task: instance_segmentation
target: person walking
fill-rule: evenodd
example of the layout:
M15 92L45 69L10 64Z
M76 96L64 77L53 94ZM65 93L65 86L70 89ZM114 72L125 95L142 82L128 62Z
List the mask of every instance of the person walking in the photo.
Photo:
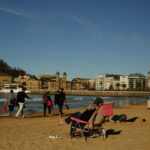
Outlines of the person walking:
M12 116L12 112L14 109L15 103L15 99L14 95L13 90L10 90L10 93L9 93L5 102L5 104L8 104L9 110L9 116Z
M19 108L16 114L15 118L18 118L21 113L22 113L22 117L24 118L23 110L25 101L25 98L32 100L34 98L30 98L25 92L26 88L24 87L21 88L23 89L19 92L18 92L17 96L17 100L19 107Z
M53 115L51 114L53 110L53 102L49 94L47 97L47 104L49 116Z
M63 115L62 111L65 100L66 102L65 92L64 94L64 90L62 87L60 91L59 90L57 91L56 92L54 101L55 105L58 105L59 115L59 123L62 124L63 124L62 113Z
M51 93L47 92L43 95L43 100L42 100L44 111L44 116L46 116L46 110L48 107L48 113L50 116L51 112L52 108L53 108L53 104L51 99L50 94Z

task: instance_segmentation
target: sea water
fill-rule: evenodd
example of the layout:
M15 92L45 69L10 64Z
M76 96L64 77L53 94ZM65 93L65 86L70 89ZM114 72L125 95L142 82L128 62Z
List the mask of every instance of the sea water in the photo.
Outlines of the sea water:
M96 98L96 96L66 96L66 99L70 109L81 108L85 108L89 105L94 103L93 102ZM113 102L115 106L119 106L128 105L137 104L146 103L147 100L143 98L127 97L101 97L104 101L104 103L109 103ZM33 98L33 100L30 100L26 99L25 102L25 107L24 111L26 114L30 114L36 112L43 111L42 96L43 95L38 95L28 94L28 96ZM6 100L7 94L0 94L0 114L2 111L2 109L4 105L4 101ZM51 98L54 102L54 95L51 95ZM18 109L19 108L15 107L14 111L15 113ZM56 109L58 107L54 105L54 109Z

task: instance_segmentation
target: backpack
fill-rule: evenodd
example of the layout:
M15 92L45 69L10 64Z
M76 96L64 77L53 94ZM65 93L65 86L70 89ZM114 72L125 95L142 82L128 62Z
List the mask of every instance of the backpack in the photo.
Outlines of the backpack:
M112 121L117 122L119 120L120 116L118 115L114 115L111 120L114 120Z
M115 122L119 121L120 122L125 122L127 119L127 115L123 114L119 115L114 115L111 120L113 120Z
M119 121L121 122L125 122L127 119L127 115L123 114L122 113L119 117Z
M16 98L11 98L10 102L12 105L16 105L16 100L17 102Z

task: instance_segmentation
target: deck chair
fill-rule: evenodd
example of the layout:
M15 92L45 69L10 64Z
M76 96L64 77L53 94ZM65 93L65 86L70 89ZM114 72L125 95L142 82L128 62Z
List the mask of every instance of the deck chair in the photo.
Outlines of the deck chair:
M106 121L109 121L109 116L113 116L114 115L113 108L113 103L109 104L104 104L103 107L102 115L104 116Z
M99 107L99 109L95 111L89 121L87 122L74 117L71 117L71 120L75 122L74 126L71 126L70 134L71 138L75 137L76 136L81 136L79 137L83 136L84 138L85 143L87 141L87 137L92 137L101 136L104 140L106 137L106 132L104 128L103 129L102 125L105 121L106 117L112 116L113 114L113 105L111 104L103 104L103 105Z

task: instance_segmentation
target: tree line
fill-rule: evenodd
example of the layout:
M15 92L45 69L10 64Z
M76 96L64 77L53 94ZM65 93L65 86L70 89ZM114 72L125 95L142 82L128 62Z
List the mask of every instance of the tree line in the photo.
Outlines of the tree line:
M12 78L18 77L20 75L25 75L26 73L27 72L22 69L14 67L14 68L8 65L4 60L0 59L0 73L5 73L12 76Z

